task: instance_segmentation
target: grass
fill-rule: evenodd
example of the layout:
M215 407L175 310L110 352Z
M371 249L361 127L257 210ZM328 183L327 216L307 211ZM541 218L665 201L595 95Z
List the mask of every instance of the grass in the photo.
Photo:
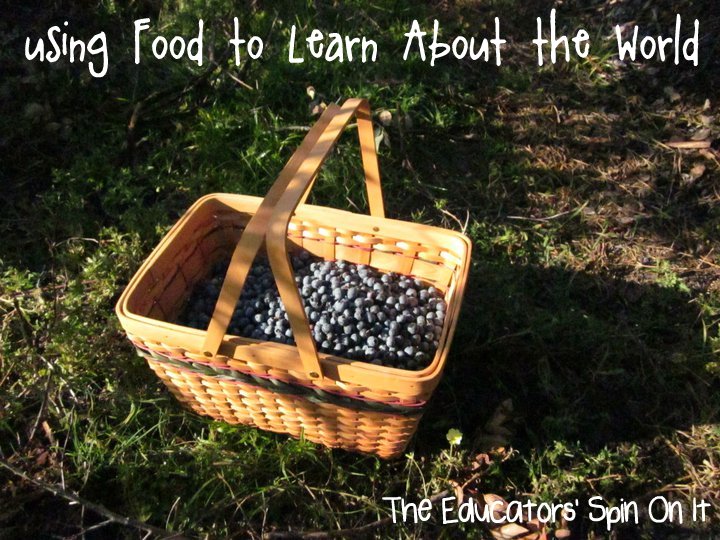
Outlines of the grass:
M21 7L2 22L0 136L3 214L0 223L0 459L35 479L63 487L122 515L165 529L202 537L257 537L276 531L331 531L361 526L389 515L385 495L416 501L469 481L466 494L497 494L509 500L580 501L579 517L568 525L577 537L607 534L603 524L589 521L587 499L599 495L609 504L636 499L642 506L659 493L687 504L694 496L711 502L710 522L654 525L644 515L639 526L618 525L617 535L655 537L673 532L709 533L719 526L720 280L717 149L676 151L664 144L675 137L686 140L704 129L718 136L717 106L711 91L720 79L712 2L655 3L655 8L624 2L566 3L558 13L569 28L582 25L593 35L609 35L612 25L632 19L664 29L682 6L683 19L700 17L703 63L697 69L656 64L618 65L604 40L594 39L589 59L539 68L527 43L535 16L547 17L550 5L533 7L512 1L412 3L254 3L241 9L226 2L88 2L91 11L61 1ZM214 190L263 195L314 119L309 113L308 85L329 101L359 95L393 115L379 152L387 207L391 216L465 230L474 243L473 271L446 373L405 457L388 463L249 428L218 423L184 412L131 349L111 311L120 291L162 235L197 197ZM79 537L104 518L52 495L0 468L0 537ZM501 67L441 60L434 69L416 59L400 62L410 20L440 18L445 36L478 34L498 14L511 46ZM26 34L44 32L61 15L89 33L107 30L112 68L103 80L88 80L81 65L29 64L19 54ZM132 63L132 20L150 15L157 30L191 34L200 15L206 20L207 43L222 66L214 70L172 61ZM287 63L284 48L292 23L303 36L312 28L374 37L381 51L377 64ZM311 201L348 209L365 209L355 142L346 136L324 170ZM263 60L236 67L225 64L224 31L232 31L232 16L239 16L246 33L267 36ZM420 526L389 525L374 532L382 537L488 536L479 525L441 525L434 519ZM108 522L85 536L129 538L144 536L138 529ZM462 431L462 443L451 446L445 434L452 428Z

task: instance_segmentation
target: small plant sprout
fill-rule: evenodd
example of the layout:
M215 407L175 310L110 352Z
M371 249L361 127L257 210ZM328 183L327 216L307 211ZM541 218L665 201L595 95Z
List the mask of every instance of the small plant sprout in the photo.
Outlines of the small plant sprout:
M452 428L447 432L446 437L451 447L457 446L461 444L463 436L462 432L458 429Z

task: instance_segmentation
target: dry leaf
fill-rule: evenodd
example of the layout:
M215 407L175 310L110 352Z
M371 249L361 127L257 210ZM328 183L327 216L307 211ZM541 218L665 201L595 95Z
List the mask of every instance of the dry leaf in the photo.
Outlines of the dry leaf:
M327 105L323 102L319 100L314 101L309 104L310 115L313 116L318 115L322 113L326 109Z
M376 126L374 130L374 136L375 148L378 152L380 145L385 137L385 131L382 126Z
M699 141L704 140L710 137L712 131L708 128L702 128L698 130L691 136L691 140L695 141Z
M471 471L476 471L484 466L489 466L492 462L491 457L486 453L481 453L476 455L472 462L471 467Z
M461 485L455 481L450 482L453 487L458 507L464 500L464 493Z
M55 444L55 439L52 430L47 421L42 421L41 426L48 440L51 444Z
M387 126L391 123L392 119L392 114L387 110L383 110L379 112L378 117L379 121L385 126Z
M693 179L695 179L699 178L705 173L706 167L703 163L696 163L691 169L689 173Z
M495 494L484 494L483 496L484 504L489 505L492 511L492 516L494 521L500 521L505 515L508 503L501 497Z
M483 452L487 452L492 451L496 448L505 446L509 444L509 439L513 434L512 430L504 425L512 419L513 408L512 399L507 399L500 404L495 410L485 425L475 436L475 444L478 449Z
M531 531L515 523L510 523L505 525L504 525L498 529L493 531L493 534L496 538L511 539L522 536L522 535L526 535Z
M42 467L43 466L47 463L49 457L49 453L45 450L40 453L35 459L37 465Z

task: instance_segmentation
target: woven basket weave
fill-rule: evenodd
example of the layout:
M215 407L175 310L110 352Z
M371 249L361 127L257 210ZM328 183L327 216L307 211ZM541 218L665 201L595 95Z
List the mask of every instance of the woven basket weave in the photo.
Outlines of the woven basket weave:
M311 130L264 198L216 193L199 199L178 221L143 264L121 296L116 309L120 322L138 351L175 396L195 412L232 423L242 423L324 444L391 458L402 453L416 429L424 407L439 382L457 320L469 266L470 242L463 234L443 229L385 218L369 106L365 100L350 99L341 107L331 104ZM444 292L447 312L437 351L430 365L421 371L401 370L317 352L287 254L301 248L326 260L344 260L418 278ZM266 252L297 346L226 335L228 324L253 259L262 248ZM304 203L321 166L352 116L356 116L371 213L367 216ZM195 283L205 279L214 263L230 258L230 264L207 332L175 324Z

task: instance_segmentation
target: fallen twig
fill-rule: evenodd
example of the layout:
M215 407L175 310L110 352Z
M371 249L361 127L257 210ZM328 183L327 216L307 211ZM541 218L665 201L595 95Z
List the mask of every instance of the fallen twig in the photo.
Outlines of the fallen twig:
M6 461L0 458L0 466L15 475L43 490L73 503L78 504L90 510L103 517L107 518L107 522L115 523L141 530L156 535L161 538L170 539L185 539L190 538L183 533L174 533L162 528L154 526L145 522L141 521L118 514L108 509L102 505L89 501L73 493L62 488L31 477L24 472L10 464Z
M462 233L466 233L467 228L469 221L470 216L469 214L469 210L466 210L466 217L464 223L456 216L450 212L444 209L440 208L440 211L454 220L459 226Z
M227 71L226 74L234 81L241 86L242 86L247 89L253 91L257 90L256 89L241 79L232 74L231 72Z
M673 141L665 142L664 144L669 147L677 149L705 149L711 147L711 141L707 140L700 141Z

